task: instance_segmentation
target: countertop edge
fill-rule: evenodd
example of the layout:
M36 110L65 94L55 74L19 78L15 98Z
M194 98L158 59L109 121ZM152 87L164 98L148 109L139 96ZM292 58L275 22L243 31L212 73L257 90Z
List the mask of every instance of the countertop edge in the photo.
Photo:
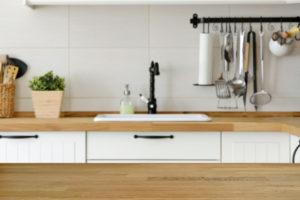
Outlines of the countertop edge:
M225 131L256 132L286 132L300 137L300 117L268 118L225 118L227 117L213 118L213 122L93 122L93 118L89 117L69 117L71 118L47 119L23 118L0 119L0 131L5 132L16 132L20 131L24 132L29 131L93 131L120 132L129 132L133 131L154 132L179 131L177 132L192 131L205 131L209 132L220 131L227 132Z

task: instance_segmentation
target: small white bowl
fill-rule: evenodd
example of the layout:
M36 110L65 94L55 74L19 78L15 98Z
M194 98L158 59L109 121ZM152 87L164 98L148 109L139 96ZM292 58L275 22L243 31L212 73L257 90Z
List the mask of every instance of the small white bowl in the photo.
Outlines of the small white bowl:
M269 48L272 54L276 56L284 56L292 52L292 51L294 47L294 40L293 40L290 42L282 45L277 41L275 41L271 38L269 42Z

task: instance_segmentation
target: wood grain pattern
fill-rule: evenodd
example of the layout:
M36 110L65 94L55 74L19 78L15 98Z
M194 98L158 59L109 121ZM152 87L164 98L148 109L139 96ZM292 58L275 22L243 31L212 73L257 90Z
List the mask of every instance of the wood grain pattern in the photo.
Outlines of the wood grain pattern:
M160 114L205 114L210 116L211 117L244 117L242 118L251 117L261 118L268 117L300 117L300 112L217 112L197 111L193 112L187 111L180 111L174 112L166 111L164 112L157 112ZM119 112L113 111L92 111L94 112L88 111L89 112L85 111L78 112L80 111L76 111L74 112L61 112L61 117L93 117L97 115L98 114L119 114ZM34 113L32 112L15 112L15 117L34 117ZM135 112L138 114L147 114L147 112Z
M35 113L35 117L38 118L59 118L60 116L61 109L64 92L65 91L31 91L32 100L34 107Z
M0 121L0 131L148 131L152 132L159 131L229 131L252 131L261 132L265 131L276 132L286 132L300 137L300 117L281 117L259 118L243 118L213 117L213 122L93 122L93 118L89 117L71 117L73 118L63 117L65 118L53 119L20 118L2 119Z
M8 164L0 165L0 200L35 200L39 199L56 200L61 200L65 199L72 200L162 200L222 200L226 199L235 200L299 200L300 194L300 165L280 164L170 164L62 164L24 164L18 165Z

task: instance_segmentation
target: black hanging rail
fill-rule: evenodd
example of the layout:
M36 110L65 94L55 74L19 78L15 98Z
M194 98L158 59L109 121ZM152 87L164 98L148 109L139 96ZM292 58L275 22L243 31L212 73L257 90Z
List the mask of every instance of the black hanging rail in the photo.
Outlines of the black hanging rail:
M194 28L197 28L199 23L280 23L295 22L300 24L300 16L294 17L215 17L209 18L211 17L205 17L199 18L197 14L194 14L192 18L190 19L190 23L192 24Z

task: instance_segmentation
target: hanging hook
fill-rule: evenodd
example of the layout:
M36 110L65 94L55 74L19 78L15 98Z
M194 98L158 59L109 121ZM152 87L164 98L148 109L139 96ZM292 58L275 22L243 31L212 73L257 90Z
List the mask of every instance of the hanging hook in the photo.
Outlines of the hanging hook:
M263 29L262 20L262 15L260 18L260 30L262 33Z
M223 18L221 18L221 25L220 32L223 33L224 32L223 25Z
M244 30L244 25L243 16L242 19L241 29Z
M208 26L208 35L210 33L210 29L209 18L208 19L208 24L207 22Z
M251 17L249 19L250 31L251 32L252 32L252 28Z
M280 27L280 31L283 32L283 18L281 17Z
M203 26L202 29L203 27L202 33L205 33L205 18L202 18L203 23L202 26Z
M236 33L237 32L236 19L235 17L234 19L234 32Z

